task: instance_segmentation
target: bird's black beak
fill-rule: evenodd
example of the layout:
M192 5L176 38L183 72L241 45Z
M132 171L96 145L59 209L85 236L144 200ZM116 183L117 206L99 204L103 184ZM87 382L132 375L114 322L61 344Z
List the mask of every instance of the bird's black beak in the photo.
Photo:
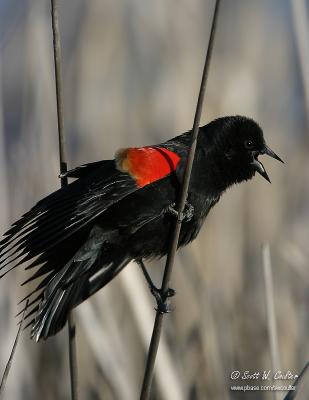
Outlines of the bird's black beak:
M277 155L266 145L265 144L264 152L260 154L266 154L271 157L283 163L285 162Z
M284 163L282 159L277 155L276 155L266 144L264 148L261 152L256 152L253 156L253 160L251 164L255 171L257 172L263 177L270 183L271 183L270 179L263 165L258 159L258 155L263 154L265 154L283 163Z

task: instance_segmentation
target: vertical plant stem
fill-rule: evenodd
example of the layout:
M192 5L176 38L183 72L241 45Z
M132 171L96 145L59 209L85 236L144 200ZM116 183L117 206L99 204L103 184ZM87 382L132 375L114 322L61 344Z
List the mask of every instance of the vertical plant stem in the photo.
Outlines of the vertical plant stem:
M67 166L66 160L65 143L64 123L63 106L63 90L62 77L61 54L60 34L59 25L59 0L51 0L52 25L53 37L54 64L55 72L56 95L57 115L58 131L59 149L60 169L60 173L66 172ZM67 180L63 178L61 180L61 185L64 186L67 184Z
M309 362L307 362L303 369L295 381L292 386L294 386L295 390L293 389L290 390L283 400L296 400L296 397L300 400L305 398L305 391L307 392L306 394L308 394L308 390L306 390L305 383L305 378L307 378L307 384L308 382Z
M15 353L20 336L22 329L25 317L29 302L29 299L28 299L25 306L24 311L23 309L22 319L20 322L19 328L12 348L10 356L5 368L2 378L0 386L0 399L2 399L6 384L7 379L10 371Z
M300 70L302 82L302 87L304 95L304 101L306 109L307 124L308 124L307 128L309 128L309 76L308 72L309 68L309 36L308 13L308 9L307 4L305 0L290 0L291 5L293 26L295 41L298 55L299 59Z
M190 179L195 153L203 104L209 68L215 36L220 0L216 0L211 29L201 82L192 131L191 144L181 190L178 205L178 217L175 223L173 231L170 240L169 251L167 257L163 278L161 289L164 294L167 290L169 285L179 238L182 221L182 217L187 197ZM149 400L155 362L160 340L163 320L163 314L157 311L152 335L145 370L140 399L145 400Z
M273 283L271 265L270 248L268 243L262 247L263 259L264 281L265 285L266 303L267 321L271 355L272 373L273 374L280 369L280 364L279 351L277 330L275 312ZM274 400L280 400L281 396L279 391L274 391L273 394Z
M69 353L69 360L70 376L71 392L71 396L72 400L78 400L78 371L77 362L76 339L76 328L73 311L70 311L68 318L68 331Z
M63 89L62 78L61 55L60 33L59 26L59 0L51 0L52 27L53 35L54 64L55 70L56 95L57 109L58 134L59 146L60 173L66 172L67 166L65 148L64 117L63 112ZM68 319L68 330L69 352L70 379L71 387L71 396L72 400L78 400L78 394L77 358L76 353L76 330L73 313L71 310ZM61 186L64 187L68 183L66 177L61 177Z

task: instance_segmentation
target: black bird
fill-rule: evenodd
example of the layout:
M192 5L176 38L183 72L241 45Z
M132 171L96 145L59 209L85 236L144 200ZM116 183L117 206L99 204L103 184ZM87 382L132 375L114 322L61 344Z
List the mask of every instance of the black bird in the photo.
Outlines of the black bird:
M32 307L28 315L32 315L31 336L37 340L56 334L64 325L71 310L108 283L132 260L142 263L146 259L167 255L169 237L175 212L174 208L179 192L190 144L191 131L158 145L124 149L117 152L114 160L106 160L83 165L61 175L77 179L68 185L52 193L40 201L11 226L0 243L0 269L4 272L1 277L17 266L30 261L26 269L39 268L24 284L36 278L43 277L36 289L27 296ZM179 246L184 246L196 238L210 209L216 204L225 190L232 185L252 178L257 172L270 182L269 178L258 156L265 154L282 161L265 143L262 130L256 122L246 117L232 116L217 119L200 128L183 223L180 235ZM163 308L165 297L174 293L161 294L157 290L158 306Z

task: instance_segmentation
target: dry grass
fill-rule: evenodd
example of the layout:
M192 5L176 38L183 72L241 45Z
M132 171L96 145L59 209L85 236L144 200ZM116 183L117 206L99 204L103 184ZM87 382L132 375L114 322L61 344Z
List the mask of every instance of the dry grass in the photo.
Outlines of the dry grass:
M243 398L241 393L230 392L230 373L234 370L262 370L271 368L260 248L261 242L269 242L272 250L272 266L274 298L278 331L278 343L282 369L298 373L308 361L308 251L309 199L308 137L305 107L290 5L280 1L236 0L222 3L222 21L209 78L208 99L203 122L224 114L245 114L255 118L261 123L270 146L287 162L284 167L269 160L264 160L273 182L271 186L257 177L251 182L229 191L208 218L207 225L194 244L179 252L173 275L173 286L177 291L175 312L167 318L159 354L155 383L155 399L225 400ZM114 2L97 0L87 1L62 2L62 20L66 127L69 164L73 166L83 162L111 157L117 148L158 142L191 128L203 59L203 50L208 32L213 2L177 0L149 2L126 1ZM58 158L49 1L4 1L0 11L2 39L0 43L0 218L3 229L42 196L57 188ZM82 399L136 399L140 388L153 313L153 300L148 294L137 266L131 265L113 283L78 310L78 358ZM67 399L69 394L69 379L67 371L66 331L57 337L38 345L29 341L26 335L22 338L6 389L7 399ZM22 281L25 272L17 270L0 283L0 371L4 369L16 331L16 301L25 291L16 284ZM162 271L162 262L153 262L151 272L158 280ZM271 399L272 393L250 393L250 399Z

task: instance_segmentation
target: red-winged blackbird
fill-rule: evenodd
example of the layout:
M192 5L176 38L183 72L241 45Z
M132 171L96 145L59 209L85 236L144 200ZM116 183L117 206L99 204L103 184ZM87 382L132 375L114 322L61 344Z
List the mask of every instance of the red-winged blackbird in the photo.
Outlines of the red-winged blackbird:
M31 336L37 340L54 335L63 327L71 310L109 282L132 260L142 263L144 259L163 256L167 254L169 236L173 220L174 206L177 200L190 144L190 131L161 144L147 147L123 149L117 152L114 160L106 160L83 165L68 172L64 176L78 179L44 198L12 225L0 243L0 264L2 269L12 263L11 269L31 260L26 269L40 266L26 282L44 276L37 288L27 296L31 301L32 310L28 313L33 316ZM236 116L219 118L200 129L189 189L187 203L178 246L183 246L195 239L209 211L218 201L222 193L232 185L252 178L256 171L269 181L268 175L257 156L265 154L282 161L265 143L262 130L252 119Z

